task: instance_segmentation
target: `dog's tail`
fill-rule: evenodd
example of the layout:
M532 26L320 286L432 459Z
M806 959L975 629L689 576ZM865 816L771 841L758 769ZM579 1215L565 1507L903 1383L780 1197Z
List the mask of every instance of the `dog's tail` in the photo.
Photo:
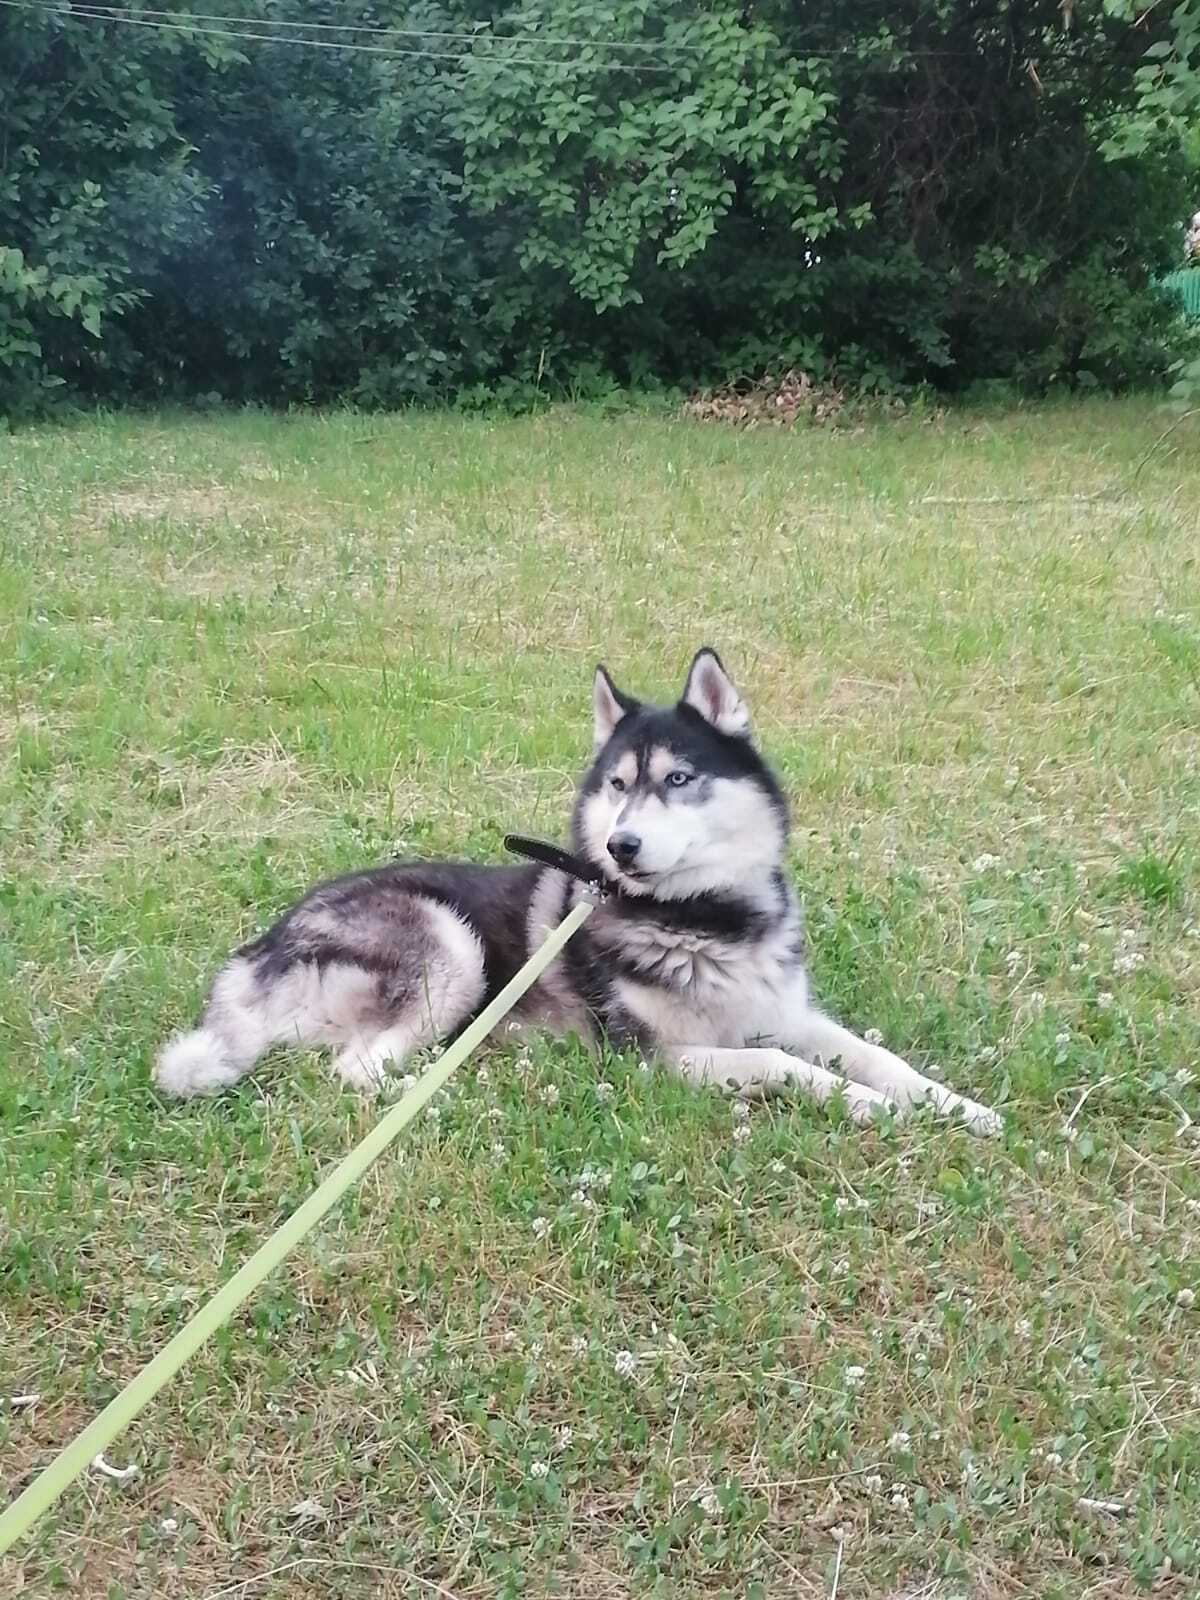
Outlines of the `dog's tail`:
M168 1095L181 1098L204 1094L214 1094L241 1078L247 1069L246 1065L236 1060L227 1042L212 1028L202 1026L176 1036L161 1051L155 1067L155 1079L160 1090Z

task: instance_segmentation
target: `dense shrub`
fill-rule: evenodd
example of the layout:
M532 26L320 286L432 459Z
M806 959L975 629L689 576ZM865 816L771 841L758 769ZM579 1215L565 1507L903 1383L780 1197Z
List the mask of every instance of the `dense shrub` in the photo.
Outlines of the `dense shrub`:
M816 0L808 5L686 0L558 0L514 6L486 27L467 2L415 9L280 0L271 17L428 30L424 37L329 31L306 36L368 49L307 48L193 31L87 19L43 6L0 11L0 407L35 409L58 391L116 400L207 395L272 402L342 397L368 404L626 384L697 384L790 367L880 389L924 381L955 389L978 382L1130 384L1160 374L1177 352L1177 314L1151 285L1178 253L1181 221L1193 209L1170 109L1155 101L1167 65L1190 71L1190 37L1174 12L1152 10L1134 29L1119 0L1085 12L1054 0Z

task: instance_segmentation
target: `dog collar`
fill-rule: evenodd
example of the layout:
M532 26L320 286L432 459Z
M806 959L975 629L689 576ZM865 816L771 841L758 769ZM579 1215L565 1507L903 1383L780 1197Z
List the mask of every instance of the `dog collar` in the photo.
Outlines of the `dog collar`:
M603 876L600 870L576 855L553 844L519 835L506 835L504 845L508 851L562 872L587 886L595 895L602 899L615 895L619 890Z

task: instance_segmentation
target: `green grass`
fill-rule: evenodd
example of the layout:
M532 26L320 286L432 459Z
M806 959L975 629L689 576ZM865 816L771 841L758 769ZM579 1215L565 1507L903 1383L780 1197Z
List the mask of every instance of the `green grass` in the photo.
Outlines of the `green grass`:
M160 1104L147 1069L165 1033L194 1014L214 962L317 877L396 852L496 855L507 828L560 837L589 738L591 666L602 655L631 689L670 694L698 643L716 643L738 678L795 805L794 869L807 905L817 986L836 1012L1007 1113L1007 1138L987 1144L932 1122L861 1132L797 1103L756 1109L743 1128L727 1104L625 1061L599 1066L559 1045L484 1059L109 1452L142 1472L126 1485L89 1475L0 1567L3 1592L141 1597L829 1596L854 1597L1064 1600L1195 1595L1200 1575L1200 1171L1199 1114L1200 597L1197 434L1180 429L1134 473L1165 424L1151 404L1099 403L792 435L560 412L528 421L334 416L108 419L0 438L0 1461L14 1489L97 1411L359 1137L378 1113L332 1084L320 1058L273 1059L237 1093L201 1106Z

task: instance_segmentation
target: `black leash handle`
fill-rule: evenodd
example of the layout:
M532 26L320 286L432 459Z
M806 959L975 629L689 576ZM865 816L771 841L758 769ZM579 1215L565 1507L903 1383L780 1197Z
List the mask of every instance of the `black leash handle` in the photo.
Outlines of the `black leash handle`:
M512 834L505 836L504 845L508 851L562 872L595 889L606 892L612 887L599 871L577 856L553 844L519 835Z

